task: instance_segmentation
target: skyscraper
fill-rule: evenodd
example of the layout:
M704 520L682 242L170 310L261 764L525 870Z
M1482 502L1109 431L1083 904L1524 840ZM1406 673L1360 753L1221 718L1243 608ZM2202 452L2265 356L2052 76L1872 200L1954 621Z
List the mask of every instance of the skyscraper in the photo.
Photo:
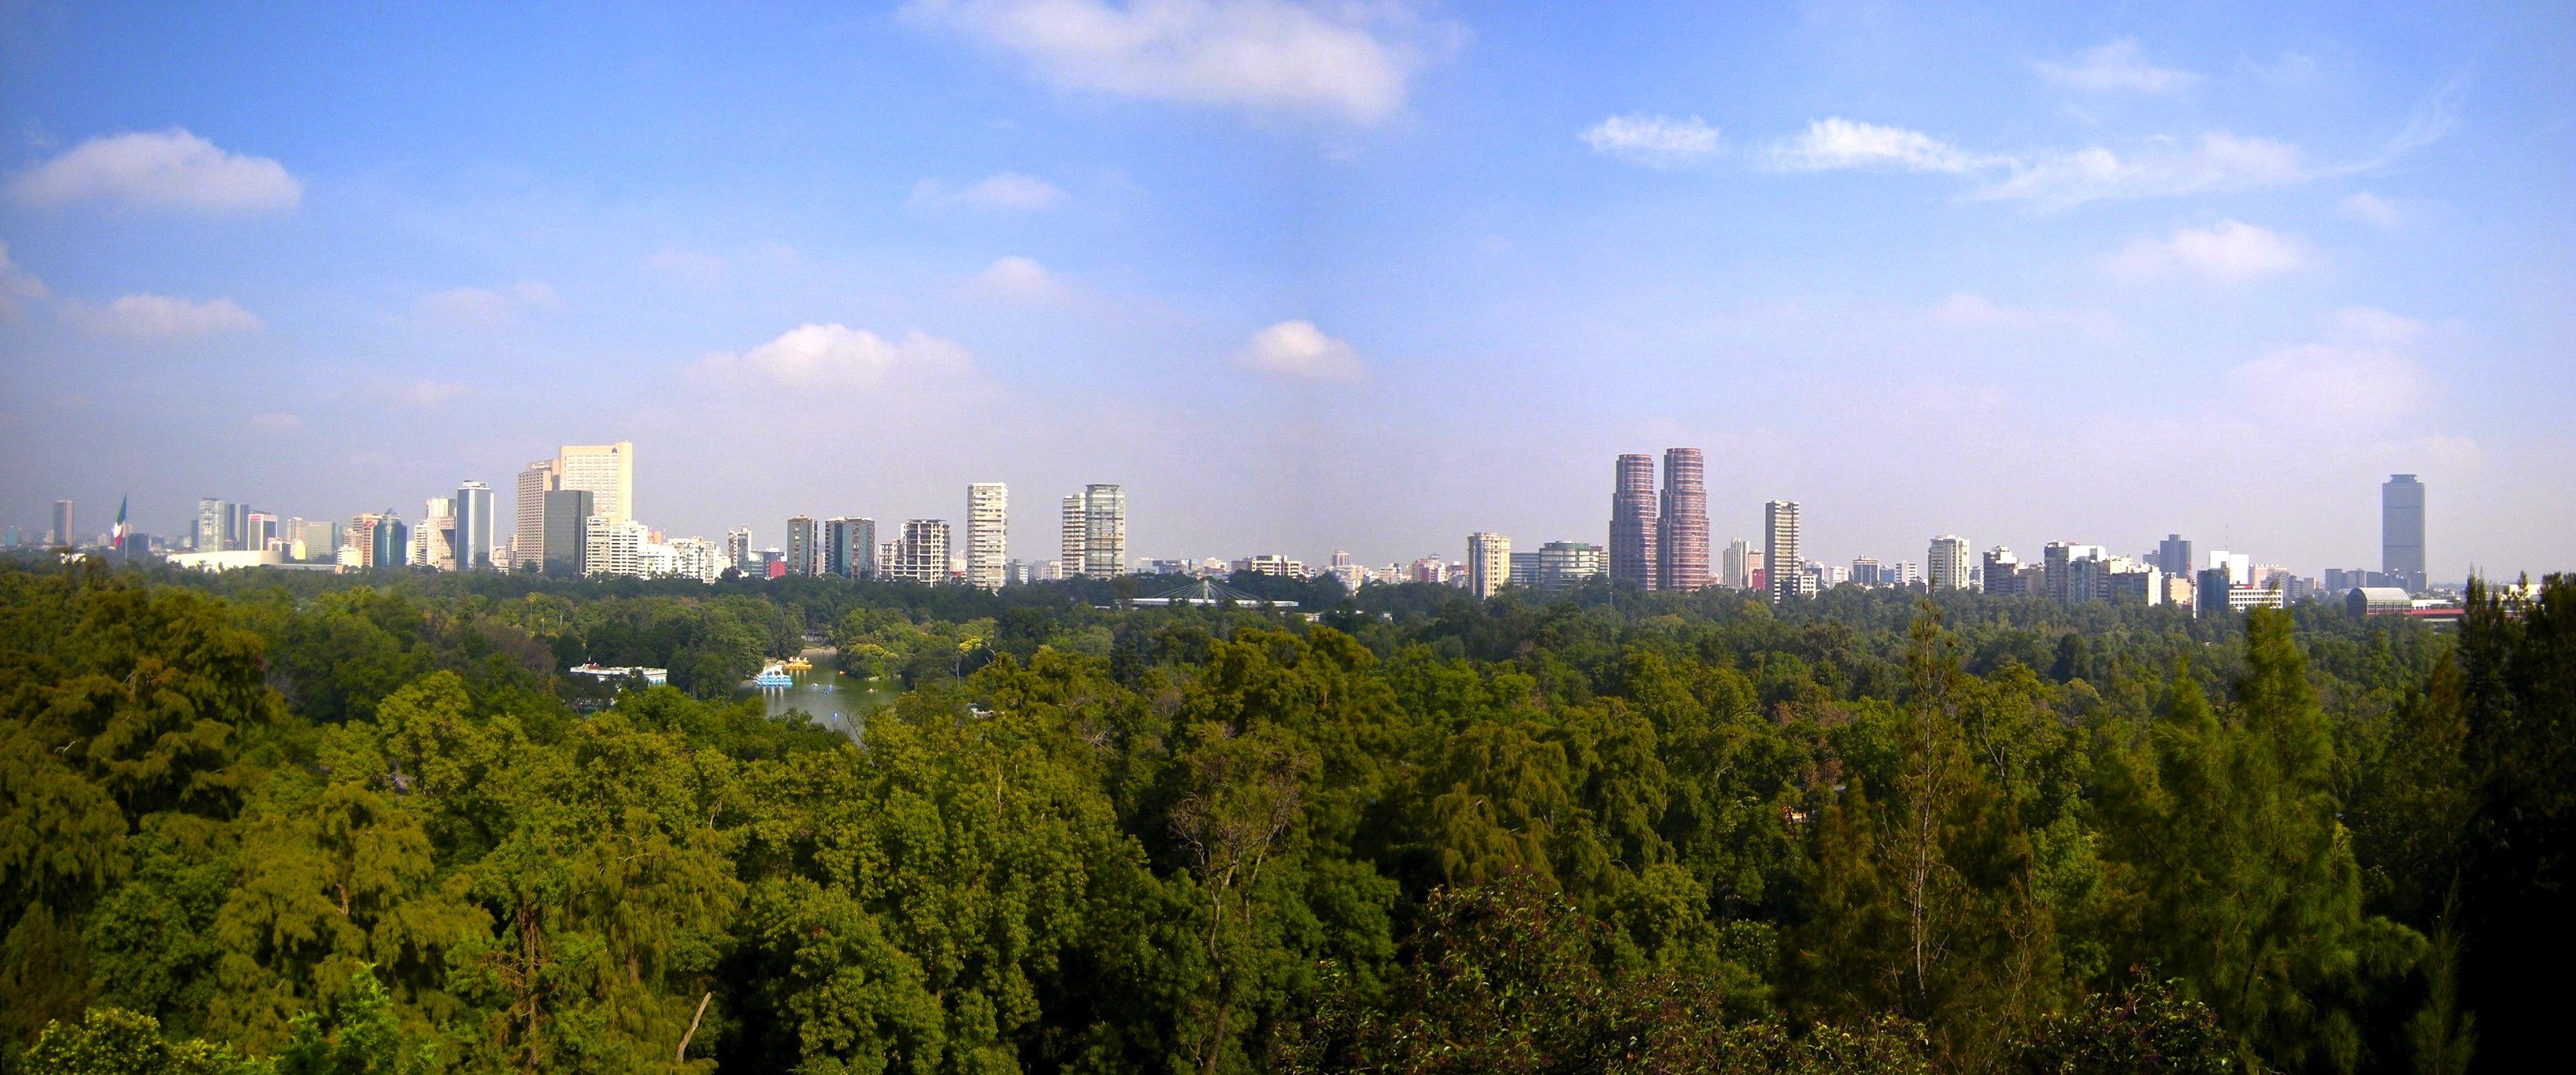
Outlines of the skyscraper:
M1972 565L1969 543L1964 538L1954 535L1940 535L1932 539L1927 560L1930 589L1935 590L1963 590L1969 588L1969 577Z
M500 562L494 551L494 491L482 482L467 481L461 483L454 497L456 523L454 545L457 570L491 570Z
M409 528L398 515L390 512L375 516L370 532L372 548L367 566L375 568L397 568L407 564L410 541Z
M1085 573L1093 577L1112 578L1124 573L1126 560L1127 502L1122 487L1115 484L1093 484L1086 486L1085 496L1088 503L1088 524L1085 547Z
M1005 582L1003 566L1007 556L1007 489L1002 482L982 482L969 484L967 495L967 580L970 585L989 590L999 590Z
M445 571L456 570L454 547L454 520L455 500L445 497L426 498L423 522L413 531L407 563Z
M217 498L200 498L192 538L192 548L199 552L224 551L224 526L229 514L229 505Z
M726 564L745 576L753 575L752 534L748 527L736 527L728 532L725 545Z
M77 544L73 531L73 501L67 499L54 502L52 539L50 543L55 546L72 546Z
M787 520L787 571L789 575L810 577L822 573L823 558L820 526L817 520L810 516L798 515Z
M1663 483L1658 524L1656 589L1689 592L1705 587L1710 580L1709 533L1703 452L1695 448L1670 448L1665 452Z
M2170 534L2159 543L2154 565L2162 572L2169 575L2188 575L2194 571L2192 542L2181 538L2178 534Z
M1088 524L1087 500L1080 494L1072 494L1061 498L1059 578L1068 578L1082 575Z
M1767 567L1770 599L1774 604L1808 592L1800 541L1800 505L1795 501L1775 500L1766 503L1764 563Z
M1754 557L1749 543L1745 538L1731 539L1722 556L1720 568L1720 582L1728 588L1739 590L1750 588Z
M1648 591L1656 588L1658 571L1658 511L1653 457L1642 454L1621 454L1617 460L1609 538L1610 574L1614 582L1628 582Z
M1491 597L1505 585L1511 570L1511 542L1509 536L1488 532L1475 532L1468 537L1466 564L1468 575L1467 587L1472 596L1481 599Z
M250 518L254 512L248 503L233 503L226 506L222 549L229 551L240 551L250 548Z
M880 574L876 559L877 545L874 520L864 517L835 517L824 522L825 573L853 579L874 579Z
M634 447L630 441L602 445L566 445L561 448L557 462L558 477L556 488L593 492L595 512L619 523L634 519Z
M1989 593L2009 595L2027 595L2024 573L2016 556L2008 547L1998 546L1983 554L1981 572L1984 591Z
M556 459L531 461L517 476L515 526L509 565L512 571L535 570L546 562L545 527L545 495L558 489L559 472Z
M2426 584L2425 526L2425 488L2415 474L2394 474L2382 486L2383 571L2404 580L2404 585L2411 590L2423 590Z
M587 520L596 513L596 494L590 490L563 488L543 493L541 532L544 552L543 573L551 577L579 577L585 574L588 534Z

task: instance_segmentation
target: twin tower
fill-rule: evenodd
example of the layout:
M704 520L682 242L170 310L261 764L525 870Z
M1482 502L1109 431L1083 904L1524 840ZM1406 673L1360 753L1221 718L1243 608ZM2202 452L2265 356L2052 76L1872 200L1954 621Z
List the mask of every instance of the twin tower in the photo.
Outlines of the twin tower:
M1664 454L1663 485L1657 493L1654 458L1645 454L1619 455L1608 545L1609 572L1614 581L1626 581L1648 590L1697 590L1711 582L1709 525L1702 450L1694 448L1669 448Z

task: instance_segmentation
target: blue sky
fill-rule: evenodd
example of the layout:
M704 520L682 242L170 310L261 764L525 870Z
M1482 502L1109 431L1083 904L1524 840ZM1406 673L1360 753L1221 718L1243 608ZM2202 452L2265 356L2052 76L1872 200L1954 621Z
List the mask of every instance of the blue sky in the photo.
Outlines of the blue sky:
M1457 556L1469 530L1601 541L1615 453L1706 447L1717 537L1757 536L1762 500L1801 499L1815 556L1919 559L1936 532L2025 550L2057 538L2142 550L2169 530L2293 567L2376 566L2376 483L2391 470L2426 476L2435 574L2575 567L2576 16L2570 5L1607 5L951 0L903 5L268 7L0 4L0 516L40 530L51 499L79 500L86 530L130 492L141 527L177 533L200 495L311 517L402 509L469 478L497 485L560 442L637 441L640 517L678 535L748 523L770 544L790 513L959 518L966 481L1011 483L1015 555L1051 556L1053 498L1091 480L1129 486L1134 555Z

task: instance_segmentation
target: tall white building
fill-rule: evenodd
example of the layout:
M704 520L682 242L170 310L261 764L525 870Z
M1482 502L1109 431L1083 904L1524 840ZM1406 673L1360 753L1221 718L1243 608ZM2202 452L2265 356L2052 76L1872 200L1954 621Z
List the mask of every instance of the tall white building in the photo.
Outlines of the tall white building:
M602 445L564 445L555 464L558 472L557 489L590 491L594 494L594 513L620 523L634 519L634 448L630 441Z
M1087 501L1080 493L1061 497L1060 508L1060 556L1057 562L1057 578L1070 578L1082 574L1088 525Z
M1968 541L1956 535L1939 535L1931 540L1927 560L1930 588L1935 591L1969 589L1972 560Z
M1771 566L1767 577L1770 601L1776 603L1787 598L1813 593L1810 576L1801 568L1805 562L1800 551L1800 505L1794 501L1776 500L1766 503L1764 563Z
M594 514L584 521L585 544L583 570L589 576L643 577L647 573L646 548L649 541L649 527L632 520L614 520L603 514Z
M737 527L728 531L724 546L727 564L746 576L752 574L752 533L749 527Z
M969 484L967 495L967 552L966 577L968 584L989 590L999 590L1006 581L1004 567L1007 556L1007 490L1003 482L984 482Z
M663 547L667 560L660 573L672 577L692 578L707 583L717 582L724 568L731 565L725 560L721 546L708 539L693 537L675 538Z
M545 561L544 524L544 502L546 493L557 489L558 470L556 459L531 461L516 477L515 528L508 564L511 570L537 570Z
M420 524L413 530L409 562L413 566L421 566L443 571L456 570L454 551L455 500L445 497L426 498L424 516Z
M950 550L950 525L944 520L912 519L903 524L901 538L892 543L885 572L890 578L928 585L947 581Z
M1480 599L1488 598L1499 592L1509 578L1511 563L1511 542L1509 536L1488 532L1476 532L1468 536L1466 561L1468 576L1467 587L1472 595Z

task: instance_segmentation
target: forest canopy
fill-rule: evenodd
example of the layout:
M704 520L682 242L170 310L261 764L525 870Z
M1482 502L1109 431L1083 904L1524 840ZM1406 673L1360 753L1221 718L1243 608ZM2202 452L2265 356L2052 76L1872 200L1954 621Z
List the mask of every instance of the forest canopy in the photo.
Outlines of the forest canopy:
M0 1071L1962 1071L2509 1071L2549 1047L2555 974L2569 963L2570 731L2576 707L2576 592L2556 576L2525 600L2476 587L2456 632L2305 606L2202 621L2174 609L1851 591L1777 609L1738 593L1584 592L1475 602L1442 587L1299 588L1300 615L1249 607L1124 609L1132 581L972 590L814 580L677 586L416 575L210 578L83 565L0 570ZM903 692L853 733L768 710L737 686L763 663L819 643ZM669 668L669 686L602 692L563 671L580 661Z

